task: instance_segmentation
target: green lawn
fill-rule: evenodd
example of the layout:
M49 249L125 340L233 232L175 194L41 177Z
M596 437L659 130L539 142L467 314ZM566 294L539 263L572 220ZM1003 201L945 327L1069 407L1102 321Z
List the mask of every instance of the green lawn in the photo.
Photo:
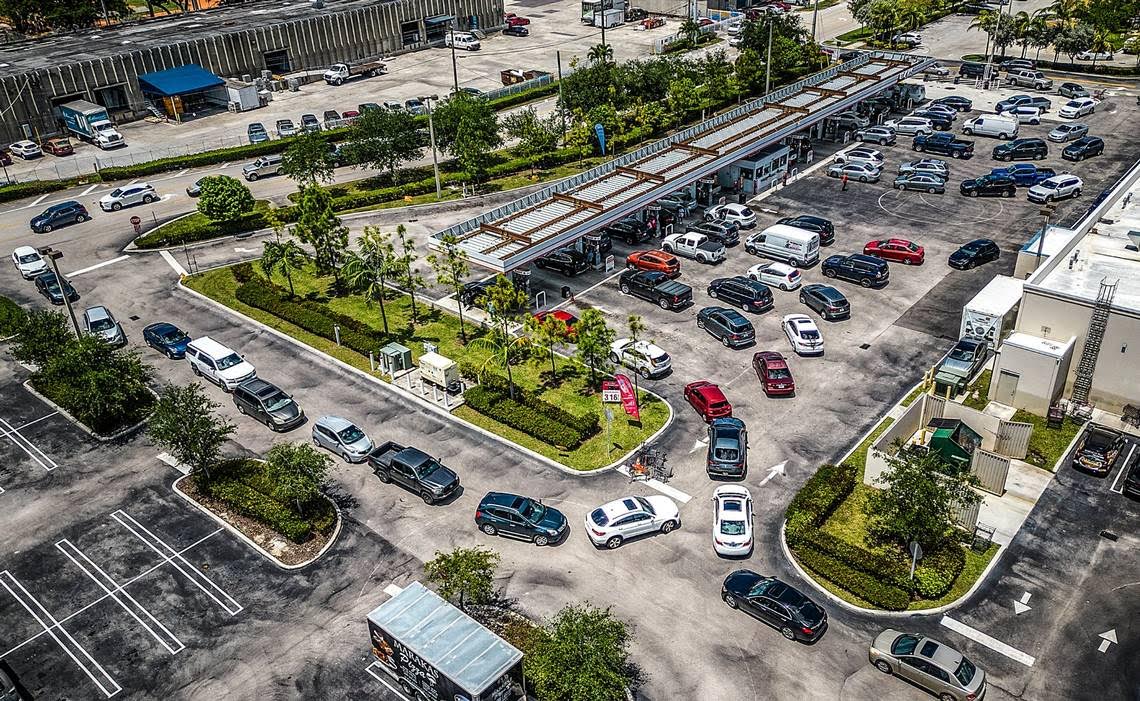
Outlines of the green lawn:
M810 3L805 6L797 8L797 12L808 13L814 12L817 9L821 11L838 4L843 0L818 0L818 9L814 3Z
M604 416L601 432L572 451L562 451L495 421L467 407L460 407L456 415L574 469L589 470L607 465L634 448L664 425L669 415L667 404L642 392L641 424L631 423L617 405L613 406L615 417L608 446ZM389 330L399 342L410 348L415 361L424 352L423 341L436 345L439 353L457 361L463 360L482 366L491 352L464 345L460 337L458 317L419 302L420 322L412 328L410 297L393 291L385 304ZM575 361L557 355L558 381L552 379L549 353L537 351L533 357L511 366L513 379L519 385L539 392L542 398L576 415L601 414L602 408L599 393L588 390L589 370ZM243 304L234 297L237 284L229 267L205 272L186 279L187 286L361 370L371 372L367 358L324 338L307 332L266 312ZM298 296L327 303L330 309L363 321L379 332L383 330L379 305L369 305L358 294L329 298L327 293L332 277L319 278L309 273L294 273L294 286ZM481 332L468 320L465 325L471 339ZM273 281L284 288L288 283L279 274Z
M213 225L211 220L196 210L186 215L165 223L147 232L137 240L136 244L144 248L149 242L158 241L177 242L187 234L192 234L191 240L198 240L197 235L205 228ZM264 212L270 208L269 200L256 200L254 211ZM223 229L215 227L216 238L227 234Z
M1075 437L1083 429L1083 424L1066 417L1060 429L1047 427L1045 419L1020 409L1011 417L1010 421L1029 423L1033 425L1033 431L1029 441L1028 452L1025 461L1040 468L1053 471L1058 461L1063 455L1065 450Z
M989 403L988 397L992 374L991 370L986 369L979 376L967 389L966 396L962 403L966 406L982 412Z
M836 41L847 43L869 39L873 37L873 31L870 29L865 27L861 27L854 30L846 32L836 37Z
M887 429L895 420L890 417L884 417L881 421L867 436L844 462L854 465L859 469L861 483L865 467L867 454L871 446Z

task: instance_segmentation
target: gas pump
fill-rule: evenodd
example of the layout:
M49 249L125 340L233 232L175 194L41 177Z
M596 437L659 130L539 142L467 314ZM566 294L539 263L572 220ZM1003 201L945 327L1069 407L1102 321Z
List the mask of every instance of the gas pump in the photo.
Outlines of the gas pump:
M520 268L512 271L511 276L512 282L516 288L524 292L525 296L529 299L531 295L530 285L531 271L529 268Z
M706 208L713 206L714 195L717 188L717 179L710 177L698 179L697 184L697 189L696 198L699 206Z
M600 247L601 249L602 237L599 233L591 233L583 237L587 261L591 268L595 269L599 269L602 265Z

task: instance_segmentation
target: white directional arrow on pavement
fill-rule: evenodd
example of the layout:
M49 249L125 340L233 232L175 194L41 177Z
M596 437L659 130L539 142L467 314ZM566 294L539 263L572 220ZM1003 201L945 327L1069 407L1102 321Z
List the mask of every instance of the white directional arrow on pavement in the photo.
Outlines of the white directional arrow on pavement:
M759 483L762 487L773 478L777 474L784 475L787 462L786 460L768 468L768 473L763 480Z
M689 452L690 454L697 451L706 448L708 443L707 439L697 439Z
M1013 604L1015 611L1015 615L1019 615L1027 611L1031 610L1031 607L1027 605L1031 596L1031 592L1024 592L1020 600L1015 600Z
M1106 652L1113 643L1118 643L1115 629L1111 629L1099 635L1102 640L1098 649L1102 653Z

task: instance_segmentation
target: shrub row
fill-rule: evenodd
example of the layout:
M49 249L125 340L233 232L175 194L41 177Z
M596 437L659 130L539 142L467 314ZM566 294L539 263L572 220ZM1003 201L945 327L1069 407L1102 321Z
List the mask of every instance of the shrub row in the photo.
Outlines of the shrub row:
M800 562L810 570L866 601L885 610L900 611L906 609L910 602L910 595L902 589L880 581L877 577L855 570L836 558L809 546L802 546L795 549L796 555Z
M38 180L23 182L18 182L6 185L0 186L0 202L6 202L66 189L88 183L99 182L100 178L96 174L83 178L78 178L59 180Z
M600 422L597 415L577 416L541 398L533 392L515 385L515 397L517 401L535 412L540 413L559 424L567 427L572 431L580 436L580 442L594 435L600 431ZM482 386L509 396L509 385L507 379L503 376L495 373L483 372L480 379Z
M236 480L224 480L210 481L202 480L199 487L210 496L222 501L244 515L255 519L271 527L295 543L302 543L311 537L311 525L282 503Z
M834 511L853 491L857 478L857 469L848 464L836 465L828 464L820 467L796 494L786 511L786 533L789 544L793 546L805 531L818 529Z
M15 302L6 297L0 296L0 338L8 337L15 334L20 328L26 317L26 313L24 309Z
M135 244L138 248L149 249L207 240L229 235L234 235L266 228L270 225L263 210L255 210L230 221L213 221L198 213L191 214L183 219L168 222L136 239ZM275 215L284 223L293 223L298 215L294 207L282 207L274 210Z
M582 436L569 427L517 400L520 396L516 388L516 399L512 400L507 392L485 385L480 385L466 389L464 396L466 405L479 413L525 433L548 444L566 449L573 449L582 442Z

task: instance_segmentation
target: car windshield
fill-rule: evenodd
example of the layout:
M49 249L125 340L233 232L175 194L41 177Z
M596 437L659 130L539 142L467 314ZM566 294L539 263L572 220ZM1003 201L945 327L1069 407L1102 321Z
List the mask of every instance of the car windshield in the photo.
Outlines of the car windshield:
M735 536L744 535L746 532L746 525L745 521L734 520L730 521L722 521L720 525L720 533L724 535Z
M1115 439L1114 435L1093 430L1089 432L1085 447L1100 450L1105 450L1111 446Z
M123 194L123 190L119 188L116 188L110 192L108 196L111 197L118 197L122 195Z
M18 257L19 263L26 264L36 262L41 260L38 254L33 253L31 254L26 254Z
M973 359L974 355L972 350L957 346L950 352L949 356L951 359L963 361L969 361Z
M417 470L420 477L425 477L429 476L435 472L440 468L440 464L434 460L430 460L421 464Z
M266 410L271 412L280 410L288 406L292 401L289 396L282 392L277 392L265 400L264 404Z
M768 375L771 380L786 380L792 378L789 370L785 368L768 369Z
M749 596L753 597L765 594L772 586L774 580L765 580L756 584L749 592Z
M981 249L982 245L980 242L972 242L962 246L961 251L967 253L976 253Z
M1079 101L1074 100L1067 103L1065 107L1077 108L1081 107L1083 103Z
M1056 189L1058 186L1058 182L1047 180L1040 183L1039 186L1045 189Z
M167 343L177 343L187 338L186 334L179 329L171 329L161 334L161 340Z
M966 658L964 656L953 674L963 686L968 686L976 673L976 668L974 664Z
M362 430L354 425L351 425L336 433L342 442L347 445L355 443L366 437Z
M106 331L112 329L114 326L113 322L107 318L94 320L90 324L90 328L92 331L99 332Z
M520 512L524 519L533 522L538 522L542 517L546 509L542 504L528 500Z
M242 358L236 353L232 353L222 358L217 363L218 370L223 370L231 368L243 362Z
M891 653L895 655L909 655L913 654L919 641L919 637L914 635L904 634L896 638L891 647Z

